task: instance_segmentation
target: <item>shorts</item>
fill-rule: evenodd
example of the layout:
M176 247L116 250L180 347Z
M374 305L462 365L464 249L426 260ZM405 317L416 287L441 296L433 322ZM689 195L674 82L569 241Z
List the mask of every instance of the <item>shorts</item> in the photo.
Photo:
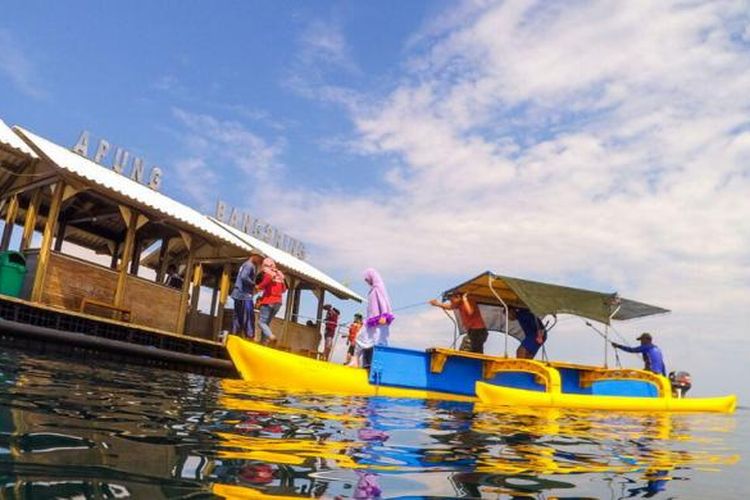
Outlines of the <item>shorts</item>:
M350 342L347 352L350 356L353 356L355 352L355 344Z
M533 358L537 353L546 340L548 338L545 331L540 340L539 335L526 335L521 343L521 344L531 356ZM538 341L541 340L541 342Z
M484 353L484 344L488 337L488 331L485 329L469 329L460 346L460 350L478 353Z

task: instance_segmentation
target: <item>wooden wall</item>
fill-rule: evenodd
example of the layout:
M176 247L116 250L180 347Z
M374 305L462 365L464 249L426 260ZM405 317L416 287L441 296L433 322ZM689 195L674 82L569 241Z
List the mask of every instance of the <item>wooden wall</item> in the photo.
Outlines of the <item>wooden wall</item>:
M273 318L271 326L272 330L276 336L280 339L279 346L288 349L292 352L310 352L317 353L322 336L318 327L310 327L293 322L289 322L287 329L286 335L282 337L284 320L277 318Z
M42 294L41 301L46 304L70 310L79 311L82 300L86 297L108 303L113 303L117 280L117 273L110 269L69 256L55 252L51 252Z
M289 322L287 329L286 335L282 335L284 328L284 320L276 317L272 320L271 327L272 331L279 341L278 347L297 353L318 352L319 347L322 337L318 327L311 327L293 322ZM223 318L223 330L231 332L232 330L233 309L226 308ZM257 339L260 339L260 331L257 325L258 315L256 311L256 329Z
M118 273L111 269L70 256L51 251L41 302L68 310L79 311L84 297L107 303L113 303ZM180 291L133 276L129 274L126 279L123 306L131 310L130 323L172 332L176 331L178 310L180 301Z
M126 279L123 306L131 310L131 322L137 324L172 332L176 332L181 292L175 289L154 283L129 274Z

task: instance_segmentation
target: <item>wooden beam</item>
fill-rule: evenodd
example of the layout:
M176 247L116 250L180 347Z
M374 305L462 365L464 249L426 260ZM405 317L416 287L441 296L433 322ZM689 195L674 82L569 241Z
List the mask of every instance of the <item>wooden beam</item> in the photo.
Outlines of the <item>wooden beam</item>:
M295 314L295 310L298 309L298 302L299 296L297 287L299 282L296 278L290 277L289 287L287 291L283 328L278 340L278 345L282 347L287 347L288 326L293 320Z
M291 316L294 321L298 321L299 308L301 300L301 293L303 289L303 284L299 281L295 283L293 297L294 295L293 305L292 316Z
M0 248L4 251L8 249L12 235L18 211L18 195L13 195L10 200L6 214L4 230L3 229L2 239L0 243Z
M211 303L209 311L209 314L215 316L216 314L216 307L218 299L220 283L220 275L217 277L214 273L215 283L212 292Z
M9 189L3 196L11 196L21 194L36 188L52 185L60 180L59 176L57 174L53 174L37 181L30 182L20 186L13 188Z
M42 195L42 189L40 188L35 191L32 196L26 211L24 227L20 246L20 250L23 251L29 248L35 227L36 226L37 216Z
M316 325L320 325L322 321L323 311L323 307L325 304L325 290L319 287L318 305L316 315Z
M137 275L139 270L141 255L143 250L144 242L142 239L138 238L134 246L133 259L132 257L130 268L130 274Z
M134 210L130 210L124 207L120 207L124 216L127 212L128 218L126 219L127 229L121 260L118 270L118 279L114 299L114 305L119 308L122 304L124 299L124 290L130 262L133 254L137 224L138 213Z
M62 248L62 244L63 244L68 223L67 219L63 216L60 220L58 226L57 235L55 239L54 250L60 252Z
M229 263L225 263L223 267L219 283L219 289L218 308L215 319L214 326L214 339L217 339L222 330L224 312L230 289L230 272L231 268Z
M163 283L166 270L168 266L168 261L167 256L169 244L171 238L167 237L163 237L161 243L157 267L156 282L159 283Z
M81 223L92 222L99 222L107 219L120 217L120 211L112 212L98 214L94 214L69 220L69 224L76 225Z
M114 247L112 251L112 256L110 264L110 268L112 269L116 269L117 267L118 260L119 254L119 250L121 246L122 245L118 242L114 242Z
M65 184L61 179L55 186L53 191L51 203L44 229L41 245L38 257L36 269L31 296L32 302L40 302L47 270L51 249L51 245L57 223L63 196L65 189Z
M178 320L176 333L180 334L184 334L185 330L186 317L189 293L191 284L191 280L189 278L194 266L194 260L195 248L190 245L183 283L183 287L181 293L181 298L178 313Z

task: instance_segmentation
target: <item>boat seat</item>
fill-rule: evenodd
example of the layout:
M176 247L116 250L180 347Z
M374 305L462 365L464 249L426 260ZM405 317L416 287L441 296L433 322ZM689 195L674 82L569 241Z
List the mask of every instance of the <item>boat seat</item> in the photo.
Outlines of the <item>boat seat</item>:
M430 348L425 351L430 355L430 369L432 373L441 373L448 357L460 357L492 362L498 359L497 357L468 351L461 351L452 349L440 348Z
M85 313L87 308L102 309L115 313L119 317L113 318L125 322L130 322L131 316L131 309L119 306L95 299L86 297L81 300L80 312Z
M559 390L560 384L560 376L556 369L550 367L539 361L523 359L501 357L478 353L441 348L431 348L426 351L430 356L430 372L435 373L441 373L448 358L453 357L465 358L478 360L482 362L482 376L484 380L490 379L500 372L523 372L532 374L538 383L544 385L547 390Z

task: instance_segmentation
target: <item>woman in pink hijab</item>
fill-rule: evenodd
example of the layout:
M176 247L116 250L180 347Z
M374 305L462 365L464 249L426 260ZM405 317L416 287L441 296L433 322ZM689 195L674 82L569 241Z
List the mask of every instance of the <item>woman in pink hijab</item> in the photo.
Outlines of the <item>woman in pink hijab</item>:
M374 347L378 345L388 346L389 326L395 318L393 314L389 297L384 283L378 272L372 268L367 268L364 273L365 282L370 286L368 298L365 326L358 335L356 341L357 349L361 355L361 367L366 368L370 367Z

